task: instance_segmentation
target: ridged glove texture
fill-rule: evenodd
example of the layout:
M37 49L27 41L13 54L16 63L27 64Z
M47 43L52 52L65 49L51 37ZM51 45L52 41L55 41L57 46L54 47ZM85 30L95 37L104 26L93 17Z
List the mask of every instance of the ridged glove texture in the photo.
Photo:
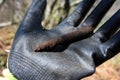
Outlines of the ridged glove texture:
M33 0L33 1L18 29L15 36L14 40L9 57L8 62L9 69L18 80L79 80L84 77L88 76L94 73L97 66L116 55L120 50L120 32L119 28L120 24L120 10L119 10L99 29L95 32L92 31L98 26L98 25L101 20L116 0L101 0L101 1L94 10L86 17L87 16L86 15L96 0L83 0L73 12L70 16L69 16L57 26L50 30L47 30L42 27L41 23L44 11L46 4L46 0ZM72 42L68 44L59 44L49 51L35 51L35 48L45 42L55 38L59 38L61 36L74 32L76 32L83 29L84 27L86 28L91 27L93 30L86 36L81 38L77 38ZM83 31L83 36L86 32ZM85 16L86 18L84 21ZM68 41L69 43L69 38Z

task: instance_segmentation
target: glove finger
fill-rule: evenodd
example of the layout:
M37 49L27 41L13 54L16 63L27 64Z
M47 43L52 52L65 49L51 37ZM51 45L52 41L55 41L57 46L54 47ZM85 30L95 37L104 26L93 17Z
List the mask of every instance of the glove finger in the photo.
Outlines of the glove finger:
M105 24L99 29L98 29L94 35L94 37L98 39L103 42L107 40L117 31L120 26L120 21L119 23L120 19L120 10L118 10Z
M116 0L102 0L99 4L92 12L80 26L79 24L79 28L83 27L92 26L94 28L98 27L97 26L104 16L112 6L113 4Z
M96 59L99 59L97 60L96 61L96 66L97 66L109 59L116 55L120 52L120 30L115 34L117 35L115 35L110 39L104 43L99 46L101 54L101 57Z
M94 29L94 27L96 27L99 22L103 17L105 14L113 4L115 1L116 0L108 0L110 1L106 0L102 0L101 2L97 7L91 14L83 24L83 27L82 25L81 28L76 31L66 34L54 39L52 39L48 41L43 44L38 46L35 50L36 52L43 51L50 51L54 49L54 47L55 47L59 44L61 45L65 43L67 44L67 48L68 46L68 45L76 41L84 39L87 37L88 37L93 33ZM71 29L66 29L66 31L70 30ZM84 25L85 22L86 25ZM64 29L66 28L61 28Z
M77 26L79 23L80 25L80 23L84 18L92 6L96 0L84 0L81 2L80 3L70 16L69 16L61 23L62 25L67 24L71 25L72 26Z
M21 31L21 30L25 32L29 32L35 30L40 30L38 29L42 30L43 29L40 22L41 22L42 18L46 5L46 0L33 0L33 1L25 16L20 26L19 31Z

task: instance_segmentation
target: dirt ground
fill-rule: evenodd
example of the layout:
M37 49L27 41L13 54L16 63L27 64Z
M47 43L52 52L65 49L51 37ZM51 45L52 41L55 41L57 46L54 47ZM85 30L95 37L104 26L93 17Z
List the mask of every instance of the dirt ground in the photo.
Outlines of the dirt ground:
M97 68L95 74L92 75L92 76L82 79L83 80L120 80L120 57L119 59L120 55L119 53L118 55L113 58L110 60L106 62ZM2 71L6 66L7 57L9 53L6 52L6 50L10 50L11 46L14 36L15 33L17 28L16 25L13 25L8 27L2 28L0 28L0 76L2 76L1 71L2 73Z

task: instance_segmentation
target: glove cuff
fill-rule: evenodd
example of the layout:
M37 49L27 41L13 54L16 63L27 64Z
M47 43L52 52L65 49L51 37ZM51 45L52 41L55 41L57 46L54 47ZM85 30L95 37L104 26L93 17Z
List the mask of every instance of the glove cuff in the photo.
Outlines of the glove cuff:
M10 70L13 74L18 80L54 80L52 75L48 74L49 73L42 68L44 67L42 67L32 60L21 53L13 51L12 51L9 56L8 62L8 66Z

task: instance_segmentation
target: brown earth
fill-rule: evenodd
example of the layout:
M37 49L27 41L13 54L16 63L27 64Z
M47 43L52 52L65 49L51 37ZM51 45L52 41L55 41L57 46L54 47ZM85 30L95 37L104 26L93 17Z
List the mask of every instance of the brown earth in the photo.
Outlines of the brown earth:
M119 59L120 55L120 54L116 56L110 60L106 62L97 68L96 72L92 76L82 79L83 80L120 80L120 57ZM11 47L11 46L14 36L15 33L17 28L16 25L13 25L8 27L2 28L0 28L0 68L1 66L0 71L0 76L2 76L1 71L2 73L2 70L6 67L6 63L7 55L8 55L5 51L5 50L9 50Z

